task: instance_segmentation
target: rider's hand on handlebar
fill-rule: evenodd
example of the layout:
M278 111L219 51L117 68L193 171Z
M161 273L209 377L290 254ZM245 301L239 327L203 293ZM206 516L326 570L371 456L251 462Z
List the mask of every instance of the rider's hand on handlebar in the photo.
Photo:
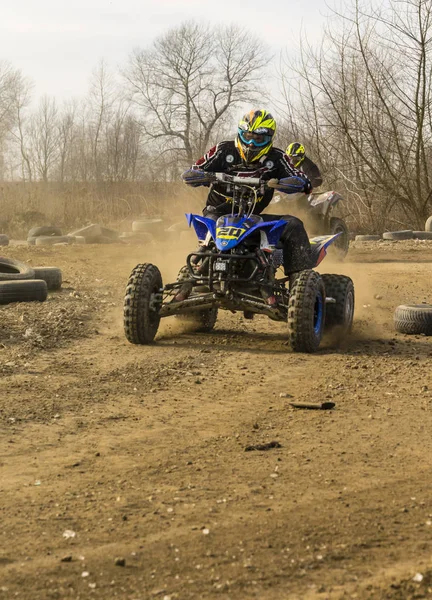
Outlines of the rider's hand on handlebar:
M279 180L271 179L267 184L268 186L286 194L301 193L309 193L311 188L310 183L304 179L296 176L289 177L283 178Z

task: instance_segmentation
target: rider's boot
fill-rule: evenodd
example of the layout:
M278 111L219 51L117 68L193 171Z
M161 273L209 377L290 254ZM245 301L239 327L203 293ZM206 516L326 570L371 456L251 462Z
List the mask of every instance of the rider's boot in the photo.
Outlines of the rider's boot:
M183 284L172 300L172 302L179 302L187 299L191 292L193 287L193 282L187 280L189 276L189 270L187 266L181 268L177 277L177 281L181 282L185 280Z
M270 289L263 288L261 291L262 296L268 306L275 307L277 306L277 299L272 290Z
M174 302L179 302L187 299L191 292L194 285L190 282L185 282L187 283L183 284L178 293L174 296L173 301Z

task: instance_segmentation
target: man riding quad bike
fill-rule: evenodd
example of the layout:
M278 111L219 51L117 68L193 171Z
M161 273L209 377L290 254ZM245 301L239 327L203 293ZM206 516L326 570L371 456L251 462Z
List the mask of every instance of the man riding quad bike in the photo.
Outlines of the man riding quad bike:
M193 225L199 241L199 248L188 255L176 282L163 286L160 272L154 264L140 264L133 270L126 289L124 319L126 337L131 343L146 344L154 340L161 317L177 315L193 323L198 330L209 331L215 326L218 309L243 312L244 318L253 318L254 314L264 314L275 321L288 321L288 336L294 351L312 352L318 349L324 328L337 326L345 333L351 329L354 306L354 290L351 278L335 275L320 275L312 270L325 257L327 247L339 236L323 236L309 241L301 221L291 216L259 215L270 202L275 189L287 193L309 192L311 188L308 179L293 168L288 157L280 150L271 146L276 126L274 119L267 111L257 110L246 114L240 122L236 142L222 142L212 149L182 176L189 185L208 185L210 189L203 216L187 214L188 224ZM286 276L278 277L281 264Z
M338 258L345 258L349 248L349 231L345 222L342 218L334 216L333 213L339 202L343 199L341 195L334 191L320 192L314 191L307 196L298 194L289 198L290 203L295 199L297 209L304 214L309 228L316 235L341 233L333 247ZM288 145L286 152L295 168L300 170L308 177L314 190L323 184L322 175L317 165L307 156L303 144L296 141ZM284 202L279 195L273 202L277 203Z

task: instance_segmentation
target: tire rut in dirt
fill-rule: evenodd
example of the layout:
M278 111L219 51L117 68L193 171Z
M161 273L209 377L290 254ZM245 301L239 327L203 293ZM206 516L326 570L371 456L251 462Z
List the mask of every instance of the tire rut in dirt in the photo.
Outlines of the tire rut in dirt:
M0 281L0 304L3 305L18 302L26 302L37 301L42 302L46 300L48 290L46 282L42 280L25 280L21 281Z
M124 329L127 340L134 344L148 344L153 341L158 329L160 320L159 309L151 305L153 300L154 294L159 292L162 287L162 279L160 271L156 266L149 263L144 263L136 266L132 272L127 285L124 302Z
M316 272L312 270L307 270L300 273L294 283L290 295L288 311L288 334L291 347L294 352L304 352L308 353L315 352L319 347L321 340L324 327L326 306L325 305L325 290L324 283L320 275Z
M424 334L428 336L432 336L432 305L401 305L396 308L394 315L394 322L395 328L398 332L408 334Z

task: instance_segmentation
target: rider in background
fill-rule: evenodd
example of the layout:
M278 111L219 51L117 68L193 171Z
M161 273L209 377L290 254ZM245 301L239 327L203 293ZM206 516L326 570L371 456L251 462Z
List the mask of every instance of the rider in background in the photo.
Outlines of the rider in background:
M286 150L286 154L290 157L294 167L301 170L307 177L310 181L313 188L319 187L323 181L320 171L317 165L308 157L306 155L304 146L298 142L290 143Z
M183 180L194 187L201 185L210 186L206 204L203 215L214 219L232 212L232 190L230 184L221 181L213 182L206 181L205 172L224 173L236 176L260 178L265 181L272 179L282 180L293 176L298 178L305 194L310 193L312 186L306 175L292 165L290 158L280 149L273 147L273 140L276 129L276 122L269 112L261 109L248 112L240 120L235 140L222 141L212 148L187 171L182 176ZM291 215L281 215L261 214L273 197L274 189L266 188L263 195L259 196L254 210L254 214L260 214L264 221L283 219L287 222L280 239L283 248L284 270L287 276L311 267L310 246L308 236L301 220Z

